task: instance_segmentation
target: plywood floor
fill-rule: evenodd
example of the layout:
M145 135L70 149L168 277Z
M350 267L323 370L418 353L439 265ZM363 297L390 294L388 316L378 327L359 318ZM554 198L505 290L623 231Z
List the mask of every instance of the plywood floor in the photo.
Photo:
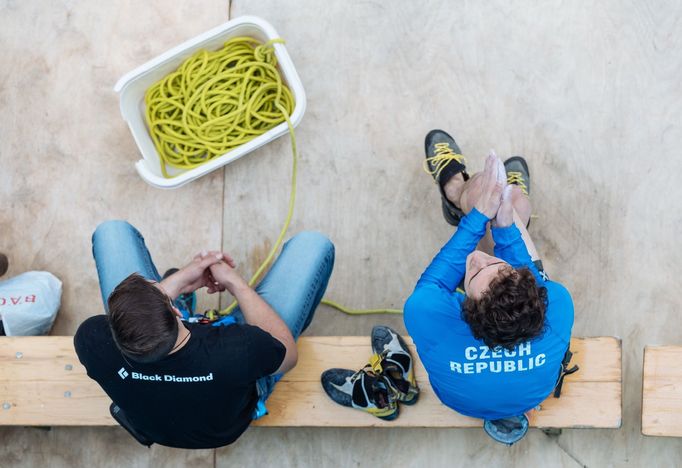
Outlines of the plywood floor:
M576 335L617 335L624 340L624 422L621 431L569 430L554 438L533 430L524 442L510 449L494 444L479 430L407 429L250 429L235 445L215 451L192 452L155 447L149 451L136 445L121 429L0 428L0 465L5 466L427 466L675 466L682 451L682 439L646 438L640 435L641 369L643 345L681 343L679 282L682 272L680 198L682 123L682 5L679 1L475 2L457 1L409 2L232 0L231 15L254 14L269 19L284 39L308 93L308 110L297 132L301 151L300 190L292 232L310 228L327 233L337 246L337 261L328 296L354 306L401 306L427 262L452 232L441 218L437 190L420 168L424 133L439 126L455 135L475 171L481 168L484 154L492 147L501 155L524 154L531 165L535 214L531 230L551 276L571 289L576 307ZM169 48L228 19L228 1L52 2L0 0L0 201L0 250L10 255L10 276L28 270L50 270L64 281L63 305L53 334L72 334L83 319L102 310L90 248L90 235L98 223L109 218L126 218L141 229L161 270L180 264L199 249L222 247L234 254L247 275L275 238L284 216L290 170L289 144L286 137L228 167L174 192L149 188L134 172L137 150L119 112L113 84L123 74ZM403 328L399 317L347 317L321 306L308 333L363 335L377 322ZM201 296L200 307L217 306L217 298Z

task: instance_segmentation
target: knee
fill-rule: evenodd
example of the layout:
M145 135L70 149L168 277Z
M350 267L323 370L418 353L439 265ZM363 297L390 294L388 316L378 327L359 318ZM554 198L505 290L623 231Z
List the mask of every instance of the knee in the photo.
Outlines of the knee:
M312 231L304 231L295 235L289 242L289 244L302 248L309 252L318 252L322 254L326 257L330 257L333 262L335 251L334 245L328 237L320 232Z
M524 194L520 187L516 185L512 185L512 203L514 207L519 213L523 211L530 210L530 201L528 196Z
M93 245L98 240L106 239L106 238L118 236L132 232L136 232L136 230L129 222L122 220L108 220L98 225L92 236Z

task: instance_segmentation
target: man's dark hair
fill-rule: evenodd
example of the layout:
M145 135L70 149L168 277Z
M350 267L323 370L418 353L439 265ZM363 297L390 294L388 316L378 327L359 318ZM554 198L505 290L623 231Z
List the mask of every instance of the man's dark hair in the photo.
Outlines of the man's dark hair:
M177 339L178 327L176 316L173 310L170 298L152 283L138 274L133 273L120 283L111 294L108 299L109 313L108 320L115 342L123 354L135 361L142 362L152 362L160 360L171 351Z
M511 350L518 344L538 336L544 331L547 300L547 292L545 288L538 285L532 273L528 268L510 269L502 270L498 276L492 280L488 288L478 300L467 296L463 304L463 318L469 325L475 338L481 340L491 349L499 346Z

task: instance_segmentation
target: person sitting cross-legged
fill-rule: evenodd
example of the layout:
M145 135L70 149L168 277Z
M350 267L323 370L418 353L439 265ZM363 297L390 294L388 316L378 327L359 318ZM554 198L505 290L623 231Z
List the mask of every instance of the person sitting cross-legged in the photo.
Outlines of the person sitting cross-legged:
M421 276L404 309L405 325L413 339L434 391L445 405L465 415L483 419L486 432L497 441L512 444L524 436L528 428L526 413L532 410L554 390L565 372L574 313L571 295L562 285L547 278L527 228L532 209L528 196L530 185L528 167L522 157L512 157L503 164L494 154L487 158L484 171L470 177L466 171L465 160L453 138L441 130L429 132L426 139L427 168L438 184L442 198L443 214L449 223L457 226L456 232L435 257ZM494 255L489 251L494 242Z
M327 286L334 262L334 246L325 236L314 232L300 232L285 244L281 253L255 290L239 275L230 256L218 251L202 252L184 267L160 277L141 234L126 221L108 221L99 226L93 236L93 250L106 314L93 316L81 324L74 338L76 352L88 375L98 383L113 401L110 411L113 417L141 443L148 446L153 443L180 448L214 448L232 443L246 430L252 421L266 414L265 403L281 375L294 367L297 361L296 339L310 323ZM212 323L191 323L194 291L205 287L211 293L227 290L238 301L238 307L228 317Z

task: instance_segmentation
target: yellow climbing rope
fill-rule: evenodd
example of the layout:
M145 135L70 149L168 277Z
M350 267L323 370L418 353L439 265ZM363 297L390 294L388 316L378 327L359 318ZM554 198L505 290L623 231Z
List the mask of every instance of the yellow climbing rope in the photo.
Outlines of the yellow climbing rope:
M286 121L290 133L293 162L292 166L291 187L287 216L277 239L263 262L249 280L249 285L253 286L273 260L283 241L293 216L297 186L298 156L294 128L289 118L295 105L292 93L281 80L273 47L273 43L283 43L283 39L274 39L263 44L251 37L237 37L227 41L221 50L213 52L200 50L185 61L178 69L150 87L145 95L146 117L151 136L161 160L161 169L164 176L170 177L167 166L186 170L196 167L245 143ZM350 309L325 298L322 303L350 315L390 313L395 315L403 312L398 309ZM230 314L237 305L236 301L218 312L221 316Z
M321 302L326 305L336 309L346 314L351 315L359 315L382 314L401 314L404 312L400 309L390 309L386 308L374 309L352 309L344 306L334 301L326 299L323 299Z
M236 37L226 42L223 48L214 52L200 50L186 60L178 69L150 87L145 96L147 122L151 136L161 160L161 170L165 177L170 177L166 166L187 170L196 167L241 145L277 126L293 111L294 101L291 91L283 84L277 68L277 61L272 44L284 42L279 38L263 44L250 37Z

